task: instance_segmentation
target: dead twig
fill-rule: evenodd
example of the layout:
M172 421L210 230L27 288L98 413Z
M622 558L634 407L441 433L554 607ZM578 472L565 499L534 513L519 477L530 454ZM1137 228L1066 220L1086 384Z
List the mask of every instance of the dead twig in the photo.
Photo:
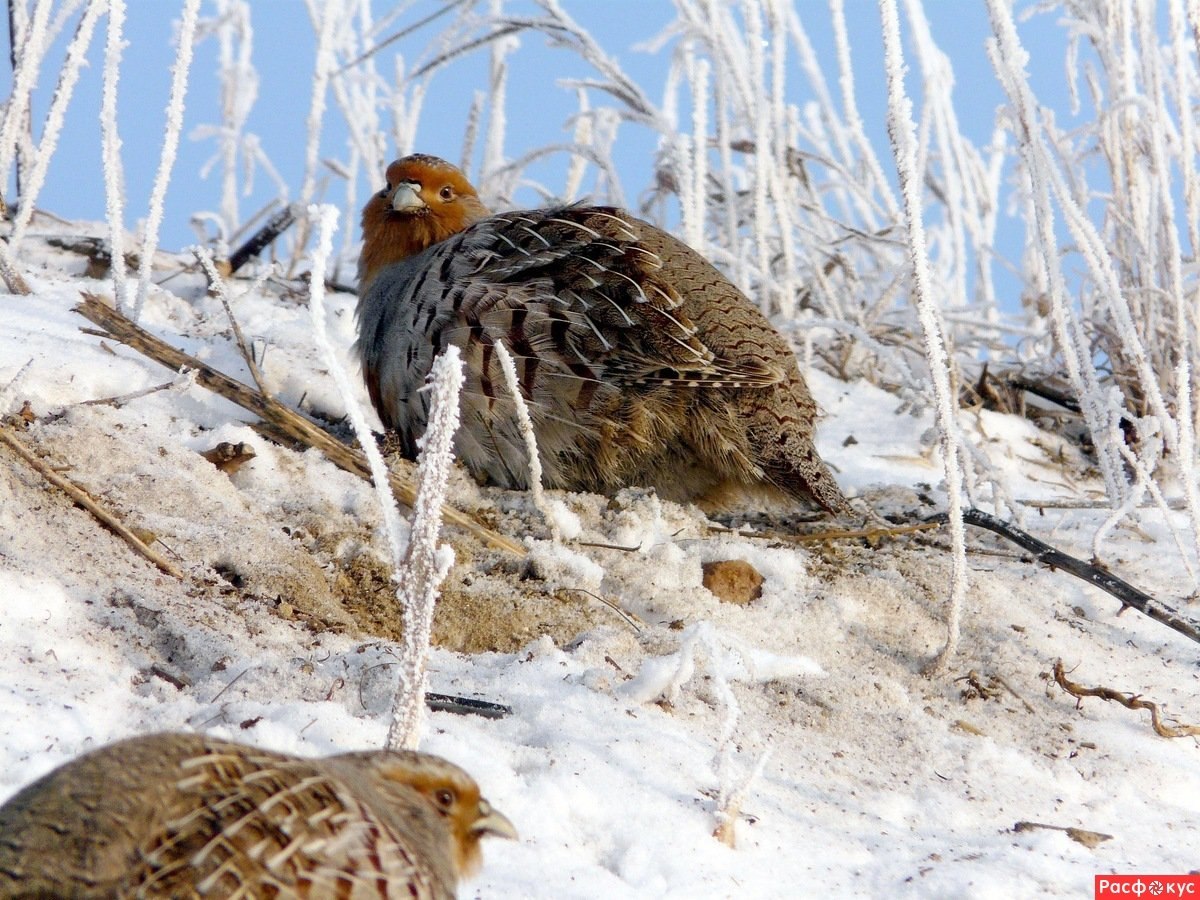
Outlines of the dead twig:
M262 374L231 307L225 283L210 253L205 248L195 248L195 254L206 274L212 291L220 301L231 325L237 344L258 391L265 396L269 396Z
M929 520L921 523L891 526L874 526L857 529L838 529L821 531L804 534L792 534L765 531L749 532L740 529L710 524L706 528L711 533L723 533L745 538L761 539L800 544L821 543L840 540L864 540L873 545L883 538L934 530L942 523Z
M1013 525L975 508L964 509L963 518L965 523L991 531L1034 554L1035 560L1053 569L1061 569L1100 588L1121 602L1122 608L1130 607L1200 644L1200 621L1193 618L1153 598L1099 566L1080 560L1054 548ZM944 524L949 519L945 512L925 519L926 523Z
M319 450L337 466L366 480L370 478L369 467L362 452L351 448L291 409L212 368L199 360L171 347L101 301L99 297L83 292L83 303L75 307L76 312L101 328L106 335L174 371L186 369L195 370L197 383L260 417L276 431L308 447ZM522 557L527 551L523 545L486 527L472 517L448 506L443 506L443 516L446 523L463 529L492 546ZM411 507L415 499L415 483L392 472L390 482L394 495L403 503Z
M1077 708L1081 708L1081 699L1086 696L1098 697L1107 701L1115 701L1126 708L1133 710L1145 709L1150 711L1152 727L1157 735L1166 738L1174 738L1190 736L1200 736L1200 726L1185 725L1175 726L1166 725L1162 721L1158 705L1154 702L1141 699L1140 695L1122 692L1106 687L1085 687L1067 679L1061 659L1056 660L1053 671L1055 682L1065 691L1077 699Z
M1070 827L1059 826L1026 821L1016 822L1013 828L1013 832L1019 832L1035 830L1054 830L1063 832L1071 839L1092 850L1101 843L1113 839L1112 835Z
M618 604L614 601L584 588L579 588L568 588L568 590L577 591L587 595L600 602L610 608L630 626L637 633L641 633L643 622L634 614L625 610Z
M182 578L182 572L164 557L141 540L112 513L105 509L85 490L66 477L58 473L27 449L9 428L0 425L0 441L11 449L23 461L48 481L65 492L74 502L88 511L100 522L124 540L140 555L165 573L177 578Z
M173 380L167 382L118 396L93 399L79 402L78 406L110 406L119 409L134 400L158 392L170 389L178 383ZM62 416L65 412L51 417L52 421Z

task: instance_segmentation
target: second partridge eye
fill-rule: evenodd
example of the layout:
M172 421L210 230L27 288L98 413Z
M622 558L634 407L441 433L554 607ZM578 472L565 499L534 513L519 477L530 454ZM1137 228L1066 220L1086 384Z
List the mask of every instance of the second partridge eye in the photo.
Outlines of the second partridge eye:
M455 798L453 791L446 789L441 789L435 793L435 800L439 807L448 808L453 805Z
M443 200L449 200L453 198L454 194L453 188L447 184L440 190L439 195Z

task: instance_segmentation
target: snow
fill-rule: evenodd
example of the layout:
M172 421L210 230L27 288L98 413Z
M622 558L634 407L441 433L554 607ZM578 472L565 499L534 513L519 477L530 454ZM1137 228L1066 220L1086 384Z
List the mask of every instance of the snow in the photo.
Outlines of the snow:
M612 498L547 492L566 539L558 544L525 494L482 487L454 472L450 499L530 546L528 560L512 560L449 531L457 562L447 579L428 668L431 690L506 703L514 712L503 720L429 713L422 748L463 764L522 833L520 842L488 842L482 874L462 887L462 897L1086 896L1101 872L1188 872L1200 849L1200 770L1195 739L1158 739L1144 715L1090 698L1079 708L1048 676L1060 656L1076 681L1140 693L1186 723L1200 720L1198 647L1078 581L1034 567L974 533L960 647L944 677L920 674L942 642L951 560L944 540L907 538L797 545L752 534L797 531L783 519L752 517L738 535L712 529L701 512L632 488ZM400 651L381 515L372 488L318 456L272 444L253 430L250 414L129 350L80 331L87 323L70 311L82 290L105 294L108 284L83 277L83 258L43 242L66 227L37 218L20 252L34 295L0 297L0 414L14 415L27 400L37 418L19 437L135 527L150 530L187 577L178 582L147 564L5 450L0 462L0 798L83 751L126 735L168 729L198 730L279 750L314 755L384 745ZM819 445L844 487L882 512L912 515L944 508L943 471L928 409L915 416L891 393L811 372L810 383L824 411ZM281 400L332 422L346 413L313 338L302 300L272 283L238 297L248 282L234 281L230 292L243 332L262 350L264 378ZM1024 419L984 412L962 416L964 439L986 447L1013 497L1046 499L1100 494L1100 477L1073 443ZM248 382L221 307L183 260L159 253L142 323L169 341ZM1105 544L1117 574L1175 605L1192 587L1169 529L1187 527L1186 515L1145 511L1139 527L1119 526ZM765 576L762 598L744 607L723 604L701 586L701 562L738 558ZM1035 535L1084 556L1104 510L1047 510L1025 517ZM330 340L351 367L354 297L333 292L325 298ZM770 753L742 799L734 849L715 840L719 804ZM221 441L250 443L258 456L229 476L198 455ZM1055 830L1013 831L1018 820L1112 834L1092 849ZM988 699L971 695L965 676L1007 684ZM120 404L83 404L168 384ZM584 591L618 604L634 625Z

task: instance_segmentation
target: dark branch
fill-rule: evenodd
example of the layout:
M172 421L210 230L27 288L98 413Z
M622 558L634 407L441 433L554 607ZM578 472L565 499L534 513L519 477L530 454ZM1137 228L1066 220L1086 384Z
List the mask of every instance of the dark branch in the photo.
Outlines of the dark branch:
M1032 553L1037 561L1053 569L1061 569L1105 591L1120 601L1123 607L1130 607L1200 644L1200 622L1151 597L1099 566L1080 560L1054 548L1013 525L978 509L970 508L963 512L963 522L988 530L1014 543ZM948 520L948 513L940 513L924 521L945 524Z

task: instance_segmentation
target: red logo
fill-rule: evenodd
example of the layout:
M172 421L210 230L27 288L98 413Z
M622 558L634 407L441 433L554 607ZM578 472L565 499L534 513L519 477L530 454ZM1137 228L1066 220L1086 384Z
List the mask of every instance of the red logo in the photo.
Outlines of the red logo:
M1200 900L1200 874L1178 875L1114 875L1095 875L1095 900L1153 900L1175 898L1193 898Z

